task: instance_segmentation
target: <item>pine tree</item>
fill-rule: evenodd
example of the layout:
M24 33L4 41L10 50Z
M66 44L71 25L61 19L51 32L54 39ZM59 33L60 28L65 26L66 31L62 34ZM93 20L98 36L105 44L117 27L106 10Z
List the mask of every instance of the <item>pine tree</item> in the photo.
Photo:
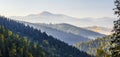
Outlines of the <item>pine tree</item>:
M96 57L110 57L110 56L104 49L104 47L102 43L100 42L99 44L100 48L96 50Z
M111 57L120 57L120 0L117 0L114 2L116 7L114 10L115 11L115 15L117 15L118 19L117 21L114 21L113 34L113 36L111 38L111 45L112 45L110 49L111 51Z

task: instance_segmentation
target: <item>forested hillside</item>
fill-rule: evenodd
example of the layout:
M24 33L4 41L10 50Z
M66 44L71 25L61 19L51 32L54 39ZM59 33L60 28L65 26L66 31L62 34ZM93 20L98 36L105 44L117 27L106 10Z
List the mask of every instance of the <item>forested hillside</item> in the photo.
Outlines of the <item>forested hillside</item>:
M101 48L102 46L102 49L108 53L109 52L110 44L110 40L111 36L105 36L107 37L100 38L94 39L96 40L92 40L85 42L81 42L74 45L75 47L82 51L84 51L92 55L96 55L97 53L97 49Z
M53 37L48 35L44 32L43 33L39 30L33 28L29 26L25 26L24 24L16 22L17 21L9 20L9 19L4 17L0 17L0 26L4 26L5 28L10 30L11 32L9 33L11 34L6 37L2 36L1 38L5 38L6 40L4 40L8 42L10 41L12 41L11 42L7 44L7 45L2 43L2 44L4 47L0 46L5 49L1 49L3 50L1 54L2 54L2 53L6 55L2 57L7 57L8 55L9 50L11 50L13 51L10 51L10 55L12 55L11 57L13 57L13 54L16 57L21 57L17 55L17 53L19 49L17 51L17 47L20 47L16 45L20 45L25 48L24 51L26 51L26 52L22 54L26 54L27 53L29 56L34 57L40 57L40 56L45 57L90 57L89 55L84 52L79 51L79 50L74 47L70 46L67 44L58 40ZM17 39L18 36L13 36L17 34L20 35L19 42ZM8 31L4 30L5 32L0 34L6 35L7 34L3 34ZM27 40L28 39L28 43L26 43L24 43L24 38L26 42ZM24 45L28 45L28 44L29 42L31 46L26 46ZM35 44L37 46L34 46L33 47L33 49L32 48L32 44L33 45ZM37 52L38 53L39 53L42 55L38 56ZM11 49L7 49L11 46L12 46ZM31 51L27 52L29 50L31 50L31 48L33 50ZM8 48L4 48L6 45L6 47L8 46ZM24 57L28 56L26 55L24 56L22 57ZM35 51L34 49L34 48L35 47L36 49ZM43 50L41 51L39 52L39 50ZM3 51L5 50L8 52ZM12 43L13 45L13 46L11 45ZM32 53L33 51L35 52L33 53ZM10 33L15 33L13 34ZM28 37L26 38L23 37ZM14 38L12 39L9 38ZM29 47L27 48L24 47ZM0 31L2 31L1 29ZM8 41L7 40L8 39L9 39ZM34 55L35 54L37 55Z
M52 55L44 50L43 50L42 46L39 45L35 42L33 42L29 40L25 37L21 37L17 34L15 34L11 31L7 29L4 28L4 26L0 26L0 57L47 57L52 56Z

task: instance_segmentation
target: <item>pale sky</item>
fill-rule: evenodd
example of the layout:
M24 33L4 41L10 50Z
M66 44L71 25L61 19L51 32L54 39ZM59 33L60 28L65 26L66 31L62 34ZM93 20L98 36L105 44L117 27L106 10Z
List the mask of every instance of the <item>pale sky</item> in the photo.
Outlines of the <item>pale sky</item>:
M113 15L114 11L112 10L114 7L114 0L0 0L0 14L6 16L23 16L31 14L37 14L43 11L48 11L54 13L64 14L69 16L81 18L87 17L91 17L95 18L98 17L96 18L103 17L114 17L114 13Z

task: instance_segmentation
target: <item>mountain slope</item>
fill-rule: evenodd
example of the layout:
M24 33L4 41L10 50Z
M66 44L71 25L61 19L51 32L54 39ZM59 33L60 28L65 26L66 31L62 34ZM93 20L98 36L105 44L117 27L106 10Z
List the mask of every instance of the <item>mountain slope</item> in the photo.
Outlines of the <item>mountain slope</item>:
M98 37L102 37L106 35L95 32L82 28L74 26L69 24L63 23L59 24L42 24L43 25L47 27L48 27L59 30L64 32L71 33L75 35L82 36L90 39L94 39ZM38 24L38 26L41 25L41 24Z
M40 45L43 49L44 50L52 55L53 56L47 56L50 57L91 57L85 53L80 51L74 47L67 45L67 44L56 39L51 36L48 36L44 31L43 33L39 30L33 28L29 26L25 26L24 24L20 23L17 22L4 17L0 17L0 25L3 26L8 29L12 31L13 33L18 34L22 36L24 36L28 37L28 40L32 40L30 41L35 42Z
M107 37L100 38L94 39L96 40L92 40L85 42L80 42L75 44L74 46L80 50L83 51L87 52L87 53L92 55L96 55L97 48L98 50L101 46L105 51L107 53L109 53L110 41L111 36L105 36Z
M24 24L29 25L30 25L30 26L42 31L43 32L45 32L49 35L51 35L57 39L58 39L64 42L70 44L68 45L72 45L78 42L82 42L90 40L89 39L82 36L77 35L70 33L59 30L57 30L57 29L46 26L43 26L46 24L36 24L32 23L24 22Z

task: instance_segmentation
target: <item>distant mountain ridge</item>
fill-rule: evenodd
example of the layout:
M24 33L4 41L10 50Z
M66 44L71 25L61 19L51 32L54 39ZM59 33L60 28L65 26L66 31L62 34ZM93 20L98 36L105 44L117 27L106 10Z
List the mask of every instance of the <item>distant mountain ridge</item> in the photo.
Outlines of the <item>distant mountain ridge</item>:
M23 23L27 25L29 25L42 31L43 32L45 32L49 35L51 35L58 39L67 43L71 45L75 44L75 43L88 41L88 40L97 38L98 37L102 37L106 35L104 35L99 33L84 29L84 28L77 27L69 24L64 23L58 24L52 24L38 23L32 23L20 21Z
M42 25L52 28L62 31L69 33L70 33L81 36L91 39L94 39L98 37L102 37L106 35L102 34L89 30L79 27L76 27L76 26L65 23L60 23L62 24L42 24Z
M21 22L27 25L29 25L39 30L41 30L41 32L45 32L49 35L51 35L57 39L69 44L70 45L72 45L78 42L82 42L90 40L91 39L86 38L88 37L82 37L84 36L77 35L70 33L59 30L58 30L54 28L52 28L48 26L45 26L48 24L38 24L25 22Z
M37 14L32 14L25 16L11 16L10 18L18 20L30 22L35 23L66 23L74 25L80 27L96 26L107 27L111 27L114 25L112 24L115 19L115 18L110 17L96 18L77 18L69 16L62 14L55 14L50 12L44 11L44 12ZM107 25L104 25L105 24Z

